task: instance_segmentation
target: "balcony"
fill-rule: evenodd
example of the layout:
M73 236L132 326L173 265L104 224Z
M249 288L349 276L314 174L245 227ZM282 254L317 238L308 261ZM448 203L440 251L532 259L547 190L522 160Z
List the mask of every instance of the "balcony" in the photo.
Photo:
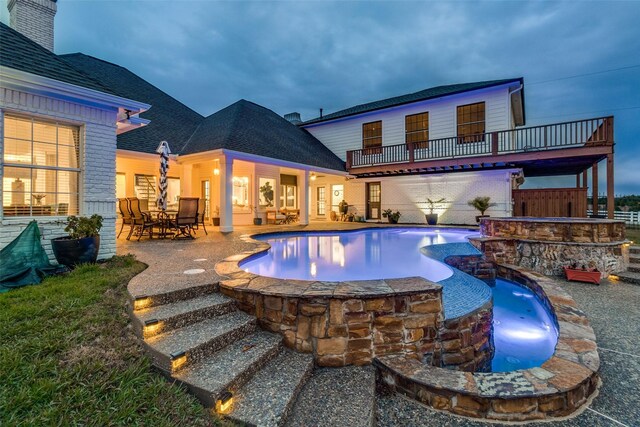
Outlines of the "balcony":
M524 169L526 176L545 176L579 174L613 153L613 117L597 118L499 131L464 137L452 137L430 140L425 143L415 144L402 144L347 151L347 168L350 174L361 177L371 176L450 172L479 169L516 167Z

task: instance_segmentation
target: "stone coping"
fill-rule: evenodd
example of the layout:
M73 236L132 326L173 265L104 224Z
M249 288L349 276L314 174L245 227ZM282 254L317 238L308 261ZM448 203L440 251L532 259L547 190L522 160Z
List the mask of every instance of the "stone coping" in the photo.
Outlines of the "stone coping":
M311 298L318 297L325 298L348 299L355 296L362 298L370 297L375 298L390 296L412 295L442 289L441 285L420 277L411 277L396 279L367 280L355 281L332 282L286 279L266 277L244 271L240 266L243 261L247 261L268 251L271 247L268 243L254 239L251 235L244 235L239 238L248 243L252 243L256 245L255 249L231 256L216 264L215 269L218 275L229 278L220 283L221 287L232 288L239 291L243 290L257 292L266 295L294 298ZM296 234L296 232L279 233L266 233L267 235Z
M545 217L487 217L482 219L484 221L496 221L517 222L540 223L560 223L579 224L583 223L588 224L611 224L616 223L625 224L624 220L593 218Z
M609 242L574 242L552 241L544 241L533 239L528 239L516 237L511 237L506 236L502 237L472 237L468 239L471 241L483 242L500 241L514 241L526 243L544 243L556 245L591 247L617 247L623 244L627 244L632 243L628 240Z
M587 401L597 388L600 363L594 331L590 326L586 315L579 309L574 301L554 280L540 274L509 265L497 265L498 276L528 287L551 307L556 317L559 334L558 342L552 357L539 367L501 373L469 373L428 366L417 361L393 355L374 358L374 364L380 369L382 381L396 390L432 407L461 415L498 420L517 421L531 420L565 416L574 412Z

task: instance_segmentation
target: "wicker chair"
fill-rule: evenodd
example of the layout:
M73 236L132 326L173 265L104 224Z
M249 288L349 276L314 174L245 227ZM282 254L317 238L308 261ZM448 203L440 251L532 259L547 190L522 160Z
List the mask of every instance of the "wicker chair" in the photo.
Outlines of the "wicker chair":
M118 206L120 214L122 218L122 223L121 228L118 234L117 238L119 238L123 230L125 225L132 227L132 219L131 214L129 210L129 203L126 198L118 199Z
M195 197L180 197L179 202L178 211L174 219L171 220L171 226L177 231L173 239L180 237L194 238L191 232L193 228L197 226L198 221L199 203L199 199Z
M129 212L131 216L131 228L126 240L130 240L131 236L136 228L138 231L138 242L144 234L145 230L148 230L150 238L153 238L153 227L157 225L156 221L152 221L150 216L142 212L140 206L140 202L138 198L127 198Z

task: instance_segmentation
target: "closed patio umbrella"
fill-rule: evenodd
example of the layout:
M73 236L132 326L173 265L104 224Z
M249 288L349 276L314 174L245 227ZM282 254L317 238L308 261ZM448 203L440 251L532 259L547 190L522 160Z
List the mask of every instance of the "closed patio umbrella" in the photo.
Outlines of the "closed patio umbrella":
M171 152L167 141L162 141L157 148L156 152L160 154L160 171L159 192L157 200L157 206L161 211L165 211L167 207L167 190L168 186L167 177L167 173L169 166L169 155Z

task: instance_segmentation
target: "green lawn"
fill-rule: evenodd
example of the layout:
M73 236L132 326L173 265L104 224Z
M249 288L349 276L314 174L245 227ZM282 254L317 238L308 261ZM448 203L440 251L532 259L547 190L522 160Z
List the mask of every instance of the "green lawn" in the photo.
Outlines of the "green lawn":
M85 265L66 275L48 278L40 285L27 287L0 294L0 425L89 425L93 426L120 425L173 426L188 425L204 426L221 424L219 420L211 417L192 396L151 369L151 365L131 330L125 307L126 283L146 267L130 256L115 258L103 264Z
M635 245L640 245L640 228L627 228L626 231L626 235L627 239L633 241Z

